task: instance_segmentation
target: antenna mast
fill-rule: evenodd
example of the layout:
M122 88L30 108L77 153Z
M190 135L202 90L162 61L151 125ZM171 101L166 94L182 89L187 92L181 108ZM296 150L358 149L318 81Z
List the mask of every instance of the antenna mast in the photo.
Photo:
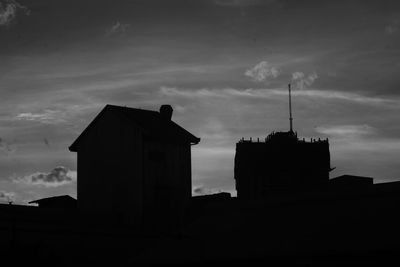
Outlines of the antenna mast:
M290 132L293 133L293 121L292 114L291 99L291 85L289 82L288 86L289 96L289 112L290 118L289 116L290 126Z

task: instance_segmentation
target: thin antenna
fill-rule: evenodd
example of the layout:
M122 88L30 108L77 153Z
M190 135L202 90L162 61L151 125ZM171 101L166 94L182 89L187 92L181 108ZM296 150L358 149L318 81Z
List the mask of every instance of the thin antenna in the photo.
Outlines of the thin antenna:
M290 126L290 132L293 133L293 121L292 114L291 99L291 85L289 82L288 86L289 96L289 112L290 118L289 116Z

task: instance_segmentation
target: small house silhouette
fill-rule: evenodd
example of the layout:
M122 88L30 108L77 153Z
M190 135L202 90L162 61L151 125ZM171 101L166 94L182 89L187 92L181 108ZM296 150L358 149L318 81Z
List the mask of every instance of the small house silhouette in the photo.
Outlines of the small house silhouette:
M78 207L80 212L88 214L94 213L101 214L108 214L119 222L139 226L168 218L177 218L191 198L191 146L199 143L199 139L171 120L173 111L170 105L162 105L159 112L111 105L107 105L88 126L69 148L70 151L77 152L77 171L78 175L77 186Z
M39 208L63 209L76 209L77 205L77 200L74 198L68 195L60 195L62 196L57 196L39 199L28 202L30 204L37 204Z

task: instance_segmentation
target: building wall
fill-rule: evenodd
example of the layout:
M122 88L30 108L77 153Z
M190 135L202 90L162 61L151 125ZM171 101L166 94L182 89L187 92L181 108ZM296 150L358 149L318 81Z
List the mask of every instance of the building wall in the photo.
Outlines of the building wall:
M130 121L105 113L87 135L86 139L81 142L78 153L78 206L81 211L87 213L110 214L113 221L119 221L140 226L144 223L148 224L151 220L173 218L178 218L191 196L191 168L190 145L168 143L168 140L160 140L144 138L141 129Z
M82 212L87 213L111 214L113 221L121 221L133 224L140 224L142 217L143 199L142 195L143 191L143 164L142 157L143 149L142 134L139 128L123 118L106 113L103 116L90 131L86 136L86 139L81 142L78 153L78 207Z
M145 198L144 202L145 208L145 215L148 219L148 223L153 220L157 225L157 221L162 220L165 225L169 225L177 224L179 219L182 215L184 207L190 199L191 195L191 172L190 145L177 144L148 139L144 141L144 182Z
M238 197L243 198L255 198L267 195L270 190L283 190L292 189L307 190L311 187L326 184L329 179L330 160L329 145L327 141L306 142L297 140L285 143L263 142L254 142L246 141L237 143L236 147L235 164L235 172L236 188L238 192Z

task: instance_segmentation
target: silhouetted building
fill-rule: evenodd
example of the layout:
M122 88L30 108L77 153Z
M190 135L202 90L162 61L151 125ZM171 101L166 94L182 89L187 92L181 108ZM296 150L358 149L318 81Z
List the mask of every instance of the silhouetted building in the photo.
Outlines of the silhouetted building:
M151 220L170 215L174 212L179 212L190 199L191 195L191 145L199 143L199 139L171 120L173 109L168 105L162 105L159 112L111 105L107 105L88 126L69 148L72 152L78 152L77 182L78 204L80 211L87 213L95 212L112 214L118 221L139 225L145 220Z
M275 132L270 134L265 140L261 141L246 140L242 139L236 145L235 166L234 175L236 182L236 188L238 197L247 199L256 198L267 196L269 192L278 190L304 190L313 187L326 185L329 179L330 165L330 156L328 140L313 140L311 141L299 140L295 132Z
M350 175L342 175L337 177L336 177L329 180L329 187L333 189L357 189L366 187L370 187L373 183L373 178L369 177L358 176Z
M38 204L39 208L43 208L62 209L76 209L77 207L77 200L72 197L68 195L64 195L60 196L57 196L40 199L28 202L31 204Z
M290 85L289 86L289 110L290 130L287 132L274 132L269 135L263 140L246 140L242 138L236 145L234 177L236 182L237 198L248 199L252 199L263 198L273 191L292 190L303 191L315 187L327 185L329 178L329 173L331 170L330 163L329 140L312 139L309 141L299 139L293 130L292 121Z
M206 195L193 196L191 201L194 203L199 202L206 202L223 201L230 200L231 198L231 194L228 192L219 192L221 193L217 193Z

